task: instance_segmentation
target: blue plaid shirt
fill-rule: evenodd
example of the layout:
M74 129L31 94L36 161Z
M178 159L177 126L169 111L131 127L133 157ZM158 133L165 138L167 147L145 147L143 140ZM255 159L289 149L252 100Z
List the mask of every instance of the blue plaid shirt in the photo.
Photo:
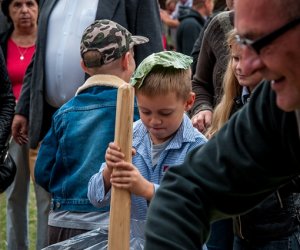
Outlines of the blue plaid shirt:
M169 168L180 164L183 162L186 155L191 149L203 144L207 141L205 137L193 127L191 122L187 115L184 115L182 123L174 136L161 154L155 168L152 164L152 150L150 138L147 130L141 120L134 123L133 136L133 146L136 150L136 155L133 157L132 162L139 170L143 177L154 184L156 191L165 173ZM110 197L111 193L109 191L105 196L105 192L102 172L105 167L105 163L103 163L98 173L92 176L89 182L88 193L88 197L90 201L94 206L99 207L107 206L110 201ZM141 220L145 220L147 212L147 200L132 194L131 215L131 219Z

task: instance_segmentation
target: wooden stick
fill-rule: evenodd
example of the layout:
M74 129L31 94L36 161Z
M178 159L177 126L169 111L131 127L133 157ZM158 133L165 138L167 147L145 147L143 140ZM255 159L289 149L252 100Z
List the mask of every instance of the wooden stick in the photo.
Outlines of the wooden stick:
M128 250L130 247L130 220L131 198L130 192L124 189L116 188L112 186L111 191L110 216L109 228L108 247L109 250ZM115 134L115 143L121 148L121 152L125 153L125 161L130 162L132 161L132 130L133 120L134 98L134 89L128 84L123 84L118 89ZM112 171L118 171L116 168Z

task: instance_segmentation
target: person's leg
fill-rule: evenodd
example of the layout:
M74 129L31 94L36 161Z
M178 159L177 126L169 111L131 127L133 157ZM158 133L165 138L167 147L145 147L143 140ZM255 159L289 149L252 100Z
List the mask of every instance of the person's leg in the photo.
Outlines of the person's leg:
M27 145L20 146L13 140L12 140L9 151L16 164L17 168L15 179L11 186L6 190L7 208L7 250L19 250L28 249L28 204L29 184L30 178L29 174L28 157L28 149Z
M238 236L234 236L233 250L249 250L249 248L247 246L246 242L244 241L240 238Z
M35 193L36 197L37 217L37 232L36 245L36 249L39 250L47 246L48 240L48 218L50 207L51 195L41 187L35 183L34 184ZM34 168L33 166L35 163L37 152L39 150L32 150L31 148L30 153L30 162L31 166L30 168L32 173L31 174L33 177Z
M293 250L296 249L294 250L299 250L300 248L300 228L298 225L298 230L295 232L294 233L290 238L289 249Z
M48 230L48 217L50 209L50 202L51 198L50 194L43 189L43 188L36 184L34 185L35 189L36 198L37 206L37 234L36 249L39 250L47 246L48 238L47 240Z
M284 237L273 240L257 243L251 242L247 242L236 236L234 239L234 245L233 250L284 250L300 250L300 231L296 231L296 232L289 236Z
M211 224L211 233L207 243L206 244L208 250L232 250L233 246L233 240L234 236L233 235L233 224L232 219L226 219L218 221L217 221Z

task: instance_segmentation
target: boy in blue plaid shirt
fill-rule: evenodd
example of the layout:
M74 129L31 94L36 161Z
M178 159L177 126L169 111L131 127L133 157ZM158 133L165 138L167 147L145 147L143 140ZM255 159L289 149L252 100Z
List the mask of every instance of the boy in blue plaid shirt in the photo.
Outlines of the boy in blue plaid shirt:
M165 51L150 55L140 64L132 78L131 82L135 89L136 96L141 120L134 122L133 135L133 141L134 155L131 163L124 162L124 154L120 152L119 146L114 143L110 143L105 156L106 162L102 164L99 172L90 178L88 190L88 197L90 201L94 206L99 207L106 206L110 201L110 191L112 185L118 188L124 188L132 193L131 218L135 220L146 220L148 204L154 195L166 171L171 167L178 165L182 163L187 153L192 149L206 142L206 138L194 128L189 118L185 113L191 108L194 102L195 95L192 91L190 78L191 76L190 65L192 61L190 57L173 51ZM119 169L113 173L113 168Z

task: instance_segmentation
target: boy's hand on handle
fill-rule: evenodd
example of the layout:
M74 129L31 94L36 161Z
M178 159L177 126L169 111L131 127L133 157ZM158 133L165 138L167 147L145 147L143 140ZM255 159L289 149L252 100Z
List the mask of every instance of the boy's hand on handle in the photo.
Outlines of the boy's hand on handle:
M135 195L143 197L148 200L151 200L154 194L154 188L153 183L152 183L147 180L141 175L139 171L133 164L123 161L116 163L115 166L118 169L112 173L110 183L111 181L111 185L116 186L114 187L126 189Z
M105 187L106 194L111 187L111 176L114 168L118 168L120 166L116 163L123 162L124 162L125 155L120 151L120 147L116 144L114 142L110 142L108 147L106 151L105 157L106 163L106 167L103 172L103 175ZM132 149L132 154L135 155L136 153L135 149Z
M113 142L111 142L108 147L106 151L105 158L107 167L110 173L112 173L114 167L116 167L116 164L119 162L124 161L125 155L120 151L120 147L118 146Z
M105 158L107 167L111 174L113 170L113 168L117 166L116 163L123 161L124 161L125 155L120 151L120 147L116 144L114 142L110 142L108 147L106 151ZM136 151L133 147L132 151L132 155L136 155Z
M118 147L115 143L111 142L108 147L105 154L106 166L103 171L103 177L105 189L105 193L106 193L110 190L111 186L111 182L110 182L112 171L113 173L113 169L116 165L116 163L124 160L124 154L120 152L120 147Z

